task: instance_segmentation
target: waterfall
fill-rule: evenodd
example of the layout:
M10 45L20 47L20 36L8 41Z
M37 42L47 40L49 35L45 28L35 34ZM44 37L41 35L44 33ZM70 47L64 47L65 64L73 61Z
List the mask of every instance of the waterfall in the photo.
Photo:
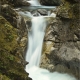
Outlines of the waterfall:
M26 61L30 62L29 63L26 68L27 69L28 69L34 66L38 66L39 67L40 60L42 48L42 45L45 32L46 24L44 17L33 17L32 20L32 26L28 33L28 42L29 40L28 46L28 50L26 54L27 54L26 57Z
M28 18L25 16L29 16L31 19L32 26L30 26L30 28L28 30L28 48L26 54L26 61L30 62L28 63L30 64L26 65L25 69L27 73L28 72L29 73L29 77L30 77L34 80L75 80L77 79L72 76L68 74L65 74L56 72L52 72L52 73L45 69L39 68L39 65L41 56L43 41L45 33L46 25L47 27L46 22L46 18L56 17L56 14L52 13L49 11L48 12L48 16L40 16L40 15L36 17L29 12L27 11L26 13L21 11L21 12L18 13L21 14L25 19L25 17ZM40 3L37 1L39 0L28 0L30 1L26 1L28 2L32 5L30 6L36 6L35 9L41 8L40 9L44 8L46 9L53 8L55 7L41 6ZM35 8L33 7L28 7L30 9L28 10L33 9Z
M28 42L29 40L28 45L28 50L26 54L26 61L30 62L29 63L26 67L25 71L26 69L26 73L27 71L29 73L29 77L30 77L34 80L76 80L74 77L67 74L57 73L59 72L54 72L52 73L45 69L43 69L39 68L39 66L41 54L42 47L43 41L44 36L46 27L46 22L44 17L32 17L32 27L29 29L28 34Z

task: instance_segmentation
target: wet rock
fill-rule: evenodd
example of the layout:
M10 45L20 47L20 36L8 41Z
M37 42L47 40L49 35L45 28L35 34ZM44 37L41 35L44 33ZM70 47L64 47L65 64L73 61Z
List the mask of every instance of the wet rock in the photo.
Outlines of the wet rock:
M32 16L37 16L41 15L37 12L32 14L34 15Z
M75 34L79 41L80 41L80 30L79 28L76 32L75 30Z
M29 31L31 31L32 22L30 21L26 21L27 29Z
M28 1L22 0L8 0L8 4L9 3L16 7L21 6L30 6L30 3L26 2Z
M48 71L53 71L54 69L54 65L52 64L50 64L50 60L47 58L46 54L43 54L41 58L41 60L40 67L46 69L50 70Z
M17 18L18 14L14 11L12 7L7 4L3 5L1 5L1 13L11 24L15 27L17 27Z
M45 57L47 57L50 62L49 61L50 65L52 64L53 66L52 71L57 71L63 73L68 73L73 75L79 80L80 78L79 74L80 70L79 66L80 66L80 40L79 36L80 34L80 26L79 21L80 23L79 14L80 16L79 10L80 12L79 6L79 2L78 4L76 0L76 3L72 1L68 0L63 0L62 3L62 5L58 7L57 8L57 15L56 20L51 20L51 24L49 25L48 26L46 30L45 38L44 39L44 43L48 42L48 40L50 44L51 42L53 43L51 47L50 47L48 51L48 48L49 46L45 45L47 44L43 44L43 55L45 52ZM46 64L49 62L47 62L44 58L43 62L46 61L45 65Z
M42 9L38 9L30 11L33 16L42 16L40 15L44 16L47 16L49 14L50 16L51 12L50 10Z
M64 72L71 73L77 77L79 79L80 78L79 75L80 67L79 69L80 63L80 53L79 55L80 51L77 47L76 47L74 43L65 43L67 44L62 44L62 45L59 50L53 50L50 55L47 55L48 57L51 61L51 64L52 62L55 66L54 70L60 71L61 73L61 71ZM59 65L63 66L64 70L60 68L57 69L57 68Z
M28 40L28 30L25 22L23 17L21 16L16 16L18 17L17 20L17 32L18 34L17 41L19 45L17 52L17 53L21 54L20 58L23 59L24 59L26 52Z
M34 10L30 13L34 16L40 16L40 13L36 10Z
M42 15L48 15L48 11L44 9L38 9L37 11Z
M47 0L39 0L42 5L51 6L56 6L60 5L61 1L62 0L49 0L51 1Z
M54 65L50 63L50 61L47 57L46 55L51 53L50 52L54 50L54 49L53 45L54 47L55 35L54 37L52 33L55 31L53 31L53 27L51 26L52 24L51 20L52 21L53 20L53 23L55 23L55 19L48 19L47 18L48 23L47 21L48 25L46 31L46 33L44 37L43 50L42 51L41 62L40 67L45 68L51 71L53 71L54 67ZM50 22L49 23L49 21L50 21Z

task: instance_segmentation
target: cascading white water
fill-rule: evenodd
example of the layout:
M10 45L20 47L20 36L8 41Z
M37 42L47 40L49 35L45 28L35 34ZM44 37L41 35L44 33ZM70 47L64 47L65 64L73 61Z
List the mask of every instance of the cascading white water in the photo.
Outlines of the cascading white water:
M75 78L67 74L63 74L56 72L52 72L54 73L49 72L48 70L39 68L40 59L41 55L42 45L45 32L46 26L46 22L44 18L45 17L32 17L32 26L29 31L28 34L28 42L29 40L28 45L28 50L26 54L27 54L26 57L26 61L30 62L29 63L26 67L25 71L26 69L26 73L27 71L29 73L29 77L30 77L34 80L77 80Z
M37 67L33 67L28 70L29 74L30 77L34 80L76 80L74 77L67 74L66 74L55 72L52 73L45 69L42 69Z
M23 12L20 12L21 15L23 15L23 17L28 16L32 17L32 18L31 22L32 20L32 25L29 29L28 34L28 49L26 55L26 61L30 62L29 63L26 67L25 69L27 73L28 72L29 73L29 77L30 77L34 80L76 80L74 77L67 74L63 74L56 72L52 72L54 73L49 72L48 70L39 68L39 66L41 54L42 47L44 35L45 34L46 24L45 18L41 16L37 17L33 17L34 16L29 13L24 14L26 13ZM40 3L36 0L31 0L29 1L28 1L31 5L32 6L40 6ZM48 16L44 16L47 17L54 17L57 15L53 13L51 15L49 11ZM44 9L44 6L40 7L42 8L43 7ZM45 7L48 8L50 7Z
M30 6L41 6L38 0L28 0L30 1L26 1L28 2L32 5Z
M28 33L28 41L29 41L28 45L28 49L26 57L26 61L30 62L29 63L26 67L26 69L28 69L34 66L38 66L39 67L40 60L42 48L42 45L45 32L46 24L45 19L44 21L44 17L33 17L32 20L32 26Z

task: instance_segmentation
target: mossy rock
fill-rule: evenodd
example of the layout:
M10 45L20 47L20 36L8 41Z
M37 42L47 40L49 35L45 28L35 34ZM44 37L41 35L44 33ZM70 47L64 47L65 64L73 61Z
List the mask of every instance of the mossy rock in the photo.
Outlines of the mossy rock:
M6 51L1 51L0 54L0 71L3 75L4 74L12 80L26 80L24 79L28 78L28 74L24 71L24 68L22 64L17 61L20 61L20 59L10 53L9 53Z
M17 40L16 42L17 37L17 33L16 29L11 26L9 22L6 21L8 20L5 20L1 15L0 18L0 50L3 49L4 49L10 52L11 51L13 51L17 46Z
M8 3L7 0L0 0L1 5L2 4L4 4Z
M18 38L17 33L17 32L15 28L4 18L1 16L0 17L0 71L1 75L0 76L4 76L2 78L2 80L29 80L28 76L28 72L27 74L25 70L24 71L24 66L23 66L21 61L22 61L19 57L19 55L17 58L17 52L16 51L19 46L17 42L17 36Z
M12 80L10 79L5 75L0 74L0 80Z
M69 27L72 33L78 32L76 31L79 30L80 28L79 21L80 23L80 11L79 6L80 8L80 3L76 2L74 2L75 0L72 1L68 0L62 0L62 5L58 7L58 9L57 16L61 19L65 19L69 21L70 21L70 25L69 26L71 27Z
M70 1L66 0L62 0L62 5L60 6L59 7L57 16L64 18L73 19L79 18L80 12L79 14L79 10L80 4L78 3L74 3Z

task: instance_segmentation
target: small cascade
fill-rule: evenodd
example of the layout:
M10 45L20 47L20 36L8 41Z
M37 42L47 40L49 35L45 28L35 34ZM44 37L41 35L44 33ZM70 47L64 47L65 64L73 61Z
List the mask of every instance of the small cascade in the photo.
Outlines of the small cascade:
M28 0L30 1L26 1L28 2L32 5L30 6L41 6L38 0Z
M27 54L26 57L26 61L30 62L29 63L26 67L26 71L30 68L34 66L38 66L39 67L40 60L42 48L42 45L45 32L46 27L46 23L44 17L33 17L32 20L32 26L29 32L28 33L28 42L29 40L28 45L28 50L26 54Z

